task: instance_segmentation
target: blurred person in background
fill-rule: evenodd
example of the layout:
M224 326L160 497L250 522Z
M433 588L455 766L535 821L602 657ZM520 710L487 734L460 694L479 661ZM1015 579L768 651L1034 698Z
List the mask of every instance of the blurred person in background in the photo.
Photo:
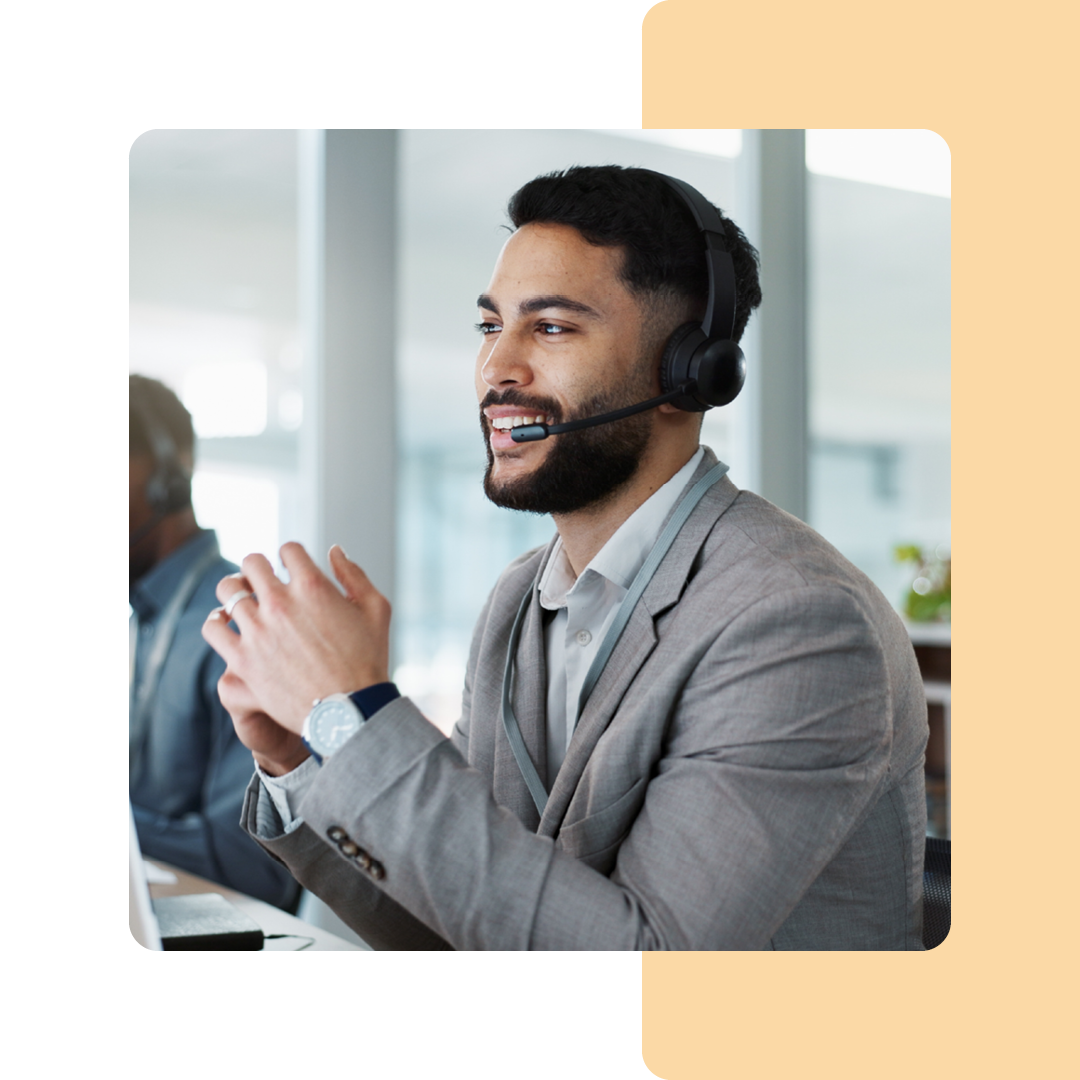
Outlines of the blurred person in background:
M194 437L191 415L171 390L156 380L133 374L129 379L129 573L130 631L129 794L142 853L284 908L294 908L300 890L288 872L258 847L239 826L244 791L251 773L251 754L241 745L216 690L225 665L201 637L202 622L216 603L213 589L221 577L238 569L220 555L215 531L198 527L191 501Z

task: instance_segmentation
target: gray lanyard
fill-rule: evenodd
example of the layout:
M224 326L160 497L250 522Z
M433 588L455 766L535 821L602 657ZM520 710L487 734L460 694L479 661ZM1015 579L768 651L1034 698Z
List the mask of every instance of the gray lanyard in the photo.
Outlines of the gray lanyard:
M216 541L186 572L155 624L154 642L145 666L145 671L136 694L134 684L136 644L133 637L131 651L129 689L132 698L129 722L129 773L133 781L146 735L150 713L165 660L184 610L206 571L220 556Z
M579 698L574 727L583 710L639 600L684 524L705 494L728 470L726 463L718 462L684 495L634 579L587 673ZM525 745L511 701L514 677L514 660L523 622L537 584L535 579L526 591L512 626L502 681L502 716L504 729L516 761L539 813L543 816L548 794Z

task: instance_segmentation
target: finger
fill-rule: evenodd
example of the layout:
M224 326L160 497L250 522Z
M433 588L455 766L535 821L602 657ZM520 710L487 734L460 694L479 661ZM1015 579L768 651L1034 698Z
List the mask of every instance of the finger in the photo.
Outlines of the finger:
M340 583L349 599L359 603L366 599L374 589L366 573L355 563L351 561L340 546L335 544L331 548L329 554L329 560L336 579Z
M226 624L230 621L236 622L241 631L250 630L258 609L256 597L242 576L238 575L219 582L217 593L224 603L219 616Z
M207 642L225 661L227 665L235 664L239 657L240 635L228 627L228 621L223 608L216 608L208 615L202 627L202 635Z
M319 580L326 580L325 576L307 553L303 546L296 542L288 542L282 546L279 553L283 564L288 571L291 583L305 581L309 584Z
M283 586L280 580L276 577L272 565L266 557L258 552L246 556L242 561L243 575L251 582L250 589L260 596L267 598L277 593Z
M240 589L250 591L254 591L247 579L242 573L233 573L220 580L215 590L218 600L224 604L233 593Z
M348 599L355 605L364 609L369 617L375 619L378 624L388 624L390 617L390 603L374 586L364 571L347 557L339 545L334 545L330 551L330 560L331 566Z
M367 605L374 601L380 601L384 599L371 582L367 575L359 565L351 561L339 545L335 545L330 549L329 558L334 574L349 599L359 605Z

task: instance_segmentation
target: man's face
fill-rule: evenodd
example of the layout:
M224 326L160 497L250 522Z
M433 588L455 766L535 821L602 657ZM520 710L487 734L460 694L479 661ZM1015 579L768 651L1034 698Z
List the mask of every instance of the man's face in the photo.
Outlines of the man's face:
M509 424L536 421L554 423L595 415L637 402L658 392L655 358L643 355L642 332L644 317L640 304L619 280L622 249L590 245L576 230L566 225L528 224L512 235L502 251L486 293L478 301L483 337L476 368L476 386L489 460L484 489L495 504L542 513L569 513L602 500L632 477L645 451L653 420L648 412L615 423L556 436L540 442L517 444L510 439Z

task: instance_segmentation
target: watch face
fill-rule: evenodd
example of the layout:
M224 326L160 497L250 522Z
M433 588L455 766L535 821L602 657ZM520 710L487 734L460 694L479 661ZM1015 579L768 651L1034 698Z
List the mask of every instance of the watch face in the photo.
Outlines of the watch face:
M341 747L349 737L357 731L361 725L362 720L356 707L349 701L332 700L323 702L313 710L310 723L310 739L317 751L324 755L332 753Z

